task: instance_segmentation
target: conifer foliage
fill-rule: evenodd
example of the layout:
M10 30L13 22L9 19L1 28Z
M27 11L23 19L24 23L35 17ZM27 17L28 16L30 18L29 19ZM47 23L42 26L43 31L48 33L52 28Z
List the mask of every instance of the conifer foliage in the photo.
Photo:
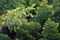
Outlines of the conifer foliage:
M60 1L59 0L55 1L57 0L0 0L0 40L60 40Z

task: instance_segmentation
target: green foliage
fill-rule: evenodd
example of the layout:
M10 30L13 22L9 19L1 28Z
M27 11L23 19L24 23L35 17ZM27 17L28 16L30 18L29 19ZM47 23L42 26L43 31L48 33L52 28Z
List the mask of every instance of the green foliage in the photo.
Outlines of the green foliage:
M36 13L35 20L41 23L42 27L44 24L47 20L47 19L53 15L52 9L50 7L46 6L42 6L42 8L40 7L38 7Z
M27 32L29 31L27 30L25 30L21 28L17 29L17 37L21 39L22 39L22 38L26 40L26 39L29 40L35 40L35 38Z
M60 36L60 34L59 34L57 29L58 27L58 23L56 23L53 21L50 20L52 19L48 19L48 20L45 24L43 28L43 35L45 39L46 40L60 40L59 36Z
M60 16L60 10L59 8L56 12L55 10L55 13L53 17L53 20L57 22L59 22Z
M36 32L39 28L40 30L41 25L37 22L33 22L33 21L29 23L27 22L24 24L23 22L23 26L26 26L26 29L30 30L33 31L31 30L36 30Z
M13 30L17 33L16 36L16 40L60 40L60 33L57 31L60 31L60 30L57 29L60 29L60 24L59 26L60 22L60 8L59 4L60 6L59 0L55 1L57 0L51 0L54 2L48 3L48 1L51 2L48 0L0 0L0 33L2 31L2 27L5 26L7 26L11 33L12 29ZM4 40L5 36L5 34L1 34L2 38L2 40ZM27 17L31 16L30 17L32 18L29 18L30 22L29 23ZM6 34L6 38L7 38L6 40L8 40L8 37L7 36L8 34Z
M0 40L10 40L10 39L7 35L3 34L0 33Z
M6 16L3 16L3 19L1 19L1 23L4 23L0 25L3 25L1 26L2 27L2 26L8 26L9 29L10 29L11 32L14 29L14 31L16 31L17 35L18 38L20 38L20 35L24 36L25 39L27 39L27 40L35 40L35 37L33 37L33 34L31 34L33 31L36 32L37 34L34 33L34 35L38 35L36 36L37 37L37 36L40 37L40 33L37 33L37 31L41 29L41 26L40 23L32 21L31 22L28 22L27 19L25 18L26 17L26 15L25 16L23 16L24 12L21 11L19 12L16 10L15 12L13 11L7 13ZM17 13L19 13L17 14ZM13 13L12 13L13 12ZM2 17L2 16L1 16ZM3 21L2 21L3 20ZM18 30L18 31L17 31Z
M32 20L32 22L24 24L23 25L23 29L28 30L29 34L31 34L34 38L35 36L36 40L40 39L41 35L42 36L40 32L37 32L41 30L41 25L37 22L33 22Z

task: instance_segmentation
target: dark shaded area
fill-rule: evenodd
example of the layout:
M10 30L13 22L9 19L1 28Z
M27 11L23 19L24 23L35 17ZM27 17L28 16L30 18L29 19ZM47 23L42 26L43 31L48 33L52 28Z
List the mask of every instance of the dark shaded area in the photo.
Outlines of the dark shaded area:
M26 5L29 6L30 6L29 1L30 3L30 0L26 0Z
M37 9L37 7L39 7L41 6L37 3L35 6L32 7Z
M2 33L5 34L9 34L10 31L7 26L3 26L2 29Z
M60 32L60 10L58 10L58 12L57 10L52 18L52 20L59 23L58 30L59 34Z
M29 23L31 20L31 16L27 16L26 18L28 21Z
M52 4L53 2L53 0L48 0L48 4Z
M10 33L10 31L7 26L3 26L2 31L3 34L7 34L11 39L15 39L16 35L16 31L15 33L13 29Z
M30 12L32 15L36 15L36 14L35 10L30 10Z
M41 19L40 21L42 28L47 20L43 19Z
M16 31L15 33L13 29L12 32L11 31L8 35L11 39L15 39L16 35Z
M42 35L38 32L36 31L32 31L31 34L32 36L36 38L36 40L40 39L41 37L42 39Z
M40 2L44 0L39 0Z
M43 27L39 27L41 28L37 31L42 34L43 30Z

